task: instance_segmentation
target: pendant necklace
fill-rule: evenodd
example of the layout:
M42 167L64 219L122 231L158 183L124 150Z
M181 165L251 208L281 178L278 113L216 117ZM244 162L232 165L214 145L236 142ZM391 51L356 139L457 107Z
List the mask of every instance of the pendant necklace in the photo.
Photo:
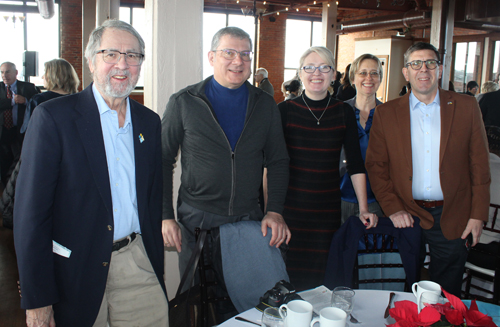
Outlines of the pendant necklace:
M331 99L331 97L329 94L328 98L329 96L328 102L320 117L318 119L317 117L313 112L307 103L304 97L304 94L302 94L302 98L304 102L308 108L311 113L317 121L317 125L320 125L320 121L322 118L327 109Z

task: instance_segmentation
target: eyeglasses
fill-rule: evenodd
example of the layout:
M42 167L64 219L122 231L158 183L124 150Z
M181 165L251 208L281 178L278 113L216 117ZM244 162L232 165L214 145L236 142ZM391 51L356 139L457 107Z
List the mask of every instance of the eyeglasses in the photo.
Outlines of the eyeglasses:
M436 69L440 64L440 61L438 60L433 59L431 60L424 60L426 61L419 60L415 60L411 62L409 62L405 65L406 67L411 66L413 70L420 70L425 62L427 69L432 70Z
M322 73L327 73L331 71L332 69L332 67L328 65L323 65L318 67L311 65L307 65L302 67L302 69L307 73L313 73L317 70L318 70Z
M380 73L377 71L371 71L369 72L365 71L361 71L356 73L361 77L367 77L369 75L373 78L375 79L380 77Z
M232 60L234 60L237 56L239 54L242 61L251 61L252 59L253 52L251 51L239 51L232 49L224 49L220 50L212 50L215 52L220 51L225 59Z
M103 50L98 50L97 53L102 53L104 62L111 64L115 64L119 62L121 58L121 55L124 55L125 60L128 65L133 66L138 66L142 64L144 58L143 54L131 52L125 53L120 52L116 50L109 50L105 49Z

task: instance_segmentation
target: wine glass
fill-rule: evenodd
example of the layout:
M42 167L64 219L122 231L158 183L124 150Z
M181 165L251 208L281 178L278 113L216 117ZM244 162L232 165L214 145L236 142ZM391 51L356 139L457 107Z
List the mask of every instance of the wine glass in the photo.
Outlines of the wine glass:
M277 308L269 307L264 310L262 317L262 326L265 327L284 327L284 322L280 315L280 314Z
M345 287L336 287L333 291L332 295L331 306L334 307L339 308L346 312L347 316L349 317L353 309L355 292L351 288Z

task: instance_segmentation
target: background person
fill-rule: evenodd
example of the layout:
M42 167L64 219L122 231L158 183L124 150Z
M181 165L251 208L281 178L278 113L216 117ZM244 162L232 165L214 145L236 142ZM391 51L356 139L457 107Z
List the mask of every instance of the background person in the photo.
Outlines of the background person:
M477 93L479 89L479 86L477 82L475 81L469 81L466 87L467 89L468 90L464 93L470 96L475 96Z
M479 102L484 95L484 94L492 92L499 90L499 84L492 81L488 81L484 83L483 82L481 89L481 93L476 95L476 98L478 102Z
M288 95L286 96L285 100L289 100L294 98L300 95L301 85L300 81L298 80L292 79L289 84L285 86L286 91Z
M300 58L299 75L305 90L301 96L279 104L283 129L290 159L290 179L283 215L294 236L290 243L290 248L287 254L287 268L291 283L299 290L308 289L323 284L328 253L333 234L341 226L339 161L341 148L345 147L347 159L347 170L353 181L354 188L360 204L360 219L369 228L377 225L377 216L368 212L365 170L359 147L356 121L353 108L331 97L327 90L335 75L335 63L331 51L324 47L311 47Z
M255 75L255 80L258 84L258 87L273 97L274 97L274 89L268 78L268 71L264 68L258 68Z
M336 96L337 99L343 101L351 99L356 95L356 91L354 87L353 88L352 83L350 79L350 72L351 64L348 64L345 69L344 77L343 77L341 86L338 89Z
M364 161L366 154L370 131L376 106L382 104L376 97L376 93L380 86L383 75L383 68L379 59L375 56L371 54L364 54L356 58L352 63L350 73L350 79L356 87L356 96L351 99L344 102L353 107L357 122L358 137L362 156ZM342 224L351 216L359 216L360 212L357 197L350 177L347 173L343 175L340 186L342 197L342 204L341 209ZM366 180L366 187L368 207L368 211L373 213L382 218L384 215L372 191L368 178Z

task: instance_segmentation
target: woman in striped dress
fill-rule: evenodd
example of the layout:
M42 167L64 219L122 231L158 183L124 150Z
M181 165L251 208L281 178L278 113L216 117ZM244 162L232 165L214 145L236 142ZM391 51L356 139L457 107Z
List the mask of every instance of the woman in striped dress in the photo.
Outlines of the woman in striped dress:
M347 170L351 177L360 207L360 220L369 228L377 225L377 216L368 212L366 193L366 177L357 134L357 124L352 107L332 98L327 90L334 77L334 59L332 53L326 47L311 47L301 56L299 74L305 90L301 96L279 104L284 133L290 158L290 178L283 216L292 233L289 251L287 255L287 268L291 283L299 290L307 289L319 286L323 281L330 242L334 233L341 226L340 211L341 198L340 189L339 160L342 147L344 145L347 161Z

